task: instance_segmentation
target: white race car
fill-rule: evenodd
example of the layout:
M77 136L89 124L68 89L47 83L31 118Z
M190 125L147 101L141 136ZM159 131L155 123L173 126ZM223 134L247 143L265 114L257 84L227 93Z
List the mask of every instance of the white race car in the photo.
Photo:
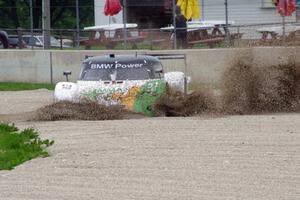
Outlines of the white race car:
M68 82L60 82L56 84L55 91L55 101L67 101L78 102L83 99L87 99L107 105L123 105L127 110L140 113L143 113L148 116L153 116L154 114L152 107L158 97L166 93L168 87L184 92L186 80L184 72L172 72L164 73L162 64L157 57L146 55L116 55L112 54L108 56L100 56L88 57L84 60L80 74L79 79L76 83Z

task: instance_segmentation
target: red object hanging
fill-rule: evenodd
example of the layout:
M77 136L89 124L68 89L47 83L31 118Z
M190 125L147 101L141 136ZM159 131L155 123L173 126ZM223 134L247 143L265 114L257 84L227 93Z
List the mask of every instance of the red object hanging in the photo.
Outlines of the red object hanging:
M291 16L294 11L296 11L296 6L294 2L294 0L279 0L278 3L278 12L280 15Z
M122 9L121 5L120 0L106 0L106 2L104 8L104 14L107 16L112 16L118 14L121 10Z

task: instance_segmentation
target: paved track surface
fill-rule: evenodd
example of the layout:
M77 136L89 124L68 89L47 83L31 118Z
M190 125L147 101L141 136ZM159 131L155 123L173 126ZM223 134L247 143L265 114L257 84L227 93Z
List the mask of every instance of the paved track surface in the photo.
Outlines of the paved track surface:
M4 92L0 92L0 115L11 114L17 114L35 111L36 109L45 105L50 104L54 101L53 92L50 91L45 89L40 89L38 90L26 91L22 91L14 92L10 91Z
M43 199L60 200L105 199L109 200L146 199L186 200L235 199L248 200L259 199L263 200L286 199L295 200L300 199L300 114L277 114L275 115L261 115L217 117L169 118L150 118L129 120L107 121L70 121L48 122L30 122L18 121L17 126L21 128L33 127L39 130L42 138L55 139L55 144L50 149L51 157L35 159L24 164L11 171L0 171L0 200L39 200Z

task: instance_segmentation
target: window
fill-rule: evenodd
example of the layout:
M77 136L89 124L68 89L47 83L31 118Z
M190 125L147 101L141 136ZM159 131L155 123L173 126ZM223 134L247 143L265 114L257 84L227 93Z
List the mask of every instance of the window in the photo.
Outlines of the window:
M263 9L264 8L275 8L275 6L272 1L274 0L261 0L262 4L261 3Z
M261 0L262 9L263 8L275 8L275 4L274 6L273 2L279 2L279 0ZM299 6L300 8L300 0L294 0L294 1L298 8Z
M41 45L37 39L33 37L30 37L29 40L28 45L31 46Z

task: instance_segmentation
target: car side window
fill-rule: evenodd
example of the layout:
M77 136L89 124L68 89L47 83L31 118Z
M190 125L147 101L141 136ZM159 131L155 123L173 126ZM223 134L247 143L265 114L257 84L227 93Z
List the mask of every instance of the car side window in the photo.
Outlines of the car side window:
M37 45L37 41L38 42L36 38L32 37L30 38L29 39L28 45L29 43L30 47L32 45L33 46Z
M27 37L23 37L23 39L26 43L27 45L29 42L29 38Z

